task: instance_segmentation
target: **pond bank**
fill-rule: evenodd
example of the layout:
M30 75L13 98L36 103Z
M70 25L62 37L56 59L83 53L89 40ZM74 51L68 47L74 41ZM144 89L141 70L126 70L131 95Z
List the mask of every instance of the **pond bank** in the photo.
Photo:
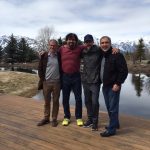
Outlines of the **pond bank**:
M139 64L139 63L134 64L130 61L127 62L129 72L132 73L143 73L149 75L150 75L150 64L143 63ZM13 67L16 67L26 69L33 69L37 70L38 66L38 62L33 62L35 63L28 63L18 64L14 64ZM12 65L10 64L0 64L0 67L8 68L12 68Z
M33 74L21 72L11 71L0 71L0 93L2 93L18 95L26 97L32 97L36 94L37 90L38 76ZM143 73L147 75L148 76L150 76L150 64L136 64L128 63L128 68L129 72L134 73ZM37 69L38 63L36 62L37 63L23 64L17 64L13 66L18 67L19 67L31 69L32 68ZM1 63L0 67L2 67L2 65ZM7 65L3 66L3 67L7 67L5 66ZM11 67L10 64L9 67Z
M3 94L10 94L17 95L25 97L30 97L28 98L35 96L37 92L38 76L35 74L26 73L22 72L8 71L0 71L0 93Z
M138 64L128 63L127 66L128 64L128 69L130 73L143 73L149 76L150 76L150 64Z

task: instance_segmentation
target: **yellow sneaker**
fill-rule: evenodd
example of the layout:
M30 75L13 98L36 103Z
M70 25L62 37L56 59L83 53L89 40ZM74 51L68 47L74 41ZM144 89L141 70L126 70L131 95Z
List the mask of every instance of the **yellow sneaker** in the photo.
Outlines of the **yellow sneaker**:
M77 125L79 126L83 126L83 120L81 119L77 119Z
M70 122L70 119L66 118L65 117L62 123L63 126L68 126Z

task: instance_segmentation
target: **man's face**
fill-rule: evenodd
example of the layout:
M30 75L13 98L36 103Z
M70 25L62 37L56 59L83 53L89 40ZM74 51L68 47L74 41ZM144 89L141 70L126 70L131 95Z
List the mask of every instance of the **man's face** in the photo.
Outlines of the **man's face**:
M66 41L68 46L70 49L74 49L76 45L77 41L76 41L75 37L69 37L67 41Z
M49 44L49 50L51 53L55 53L57 50L57 43L54 41L50 41Z
M85 40L85 44L87 48L91 48L92 47L94 42L90 40L86 41Z
M111 46L111 44L108 38L103 38L102 40L101 38L100 45L101 49L104 51L108 51Z

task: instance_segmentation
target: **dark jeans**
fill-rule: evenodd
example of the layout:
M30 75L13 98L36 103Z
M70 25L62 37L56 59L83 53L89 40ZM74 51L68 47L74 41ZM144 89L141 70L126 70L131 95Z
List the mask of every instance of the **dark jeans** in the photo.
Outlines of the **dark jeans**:
M63 73L63 80L62 78L63 82L62 87L63 103L64 113L64 118L66 118L70 119L71 115L70 111L70 107L69 102L71 90L73 91L75 98L76 103L75 108L75 115L76 119L78 119L82 118L82 101L81 94L82 90L81 85L81 80L80 73L76 73L70 74Z
M51 82L44 81L43 86L43 93L45 102L44 107L44 115L45 119L49 120L50 116L51 106L51 100L53 101L52 114L52 120L57 120L58 113L59 109L59 104L60 88L60 82L58 82L54 83L56 82L49 83Z
M88 119L89 119L95 123L97 124L98 123L99 109L99 98L100 84L97 83L93 84L83 83L84 94L85 98L85 105L87 109L87 111Z
M112 91L112 86L103 86L103 93L105 101L106 107L108 112L109 118L109 122L108 131L111 133L115 133L116 131L116 129L119 125L119 104L120 94L120 90L116 92Z

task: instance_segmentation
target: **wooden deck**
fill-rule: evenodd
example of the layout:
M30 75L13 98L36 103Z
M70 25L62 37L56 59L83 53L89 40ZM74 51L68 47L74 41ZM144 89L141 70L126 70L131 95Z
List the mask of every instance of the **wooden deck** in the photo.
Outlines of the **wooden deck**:
M37 122L43 117L43 101L36 101L32 99L25 98L17 96L5 95L0 95L0 150L61 150L150 150L150 120L145 120L145 119L126 116L120 116L121 124L121 129L117 131L117 135L107 138L103 138L99 136L99 133L103 131L105 126L107 122L107 114L100 111L99 131L93 132L88 128L78 127L76 124L74 114L74 108L72 113L73 117L71 118L72 122L68 127L64 127L61 125L61 121L63 118L63 114L62 107L60 107L59 118L60 124L55 128L50 126L50 124L40 127L36 126ZM86 119L86 112L84 109L83 114L83 118Z

